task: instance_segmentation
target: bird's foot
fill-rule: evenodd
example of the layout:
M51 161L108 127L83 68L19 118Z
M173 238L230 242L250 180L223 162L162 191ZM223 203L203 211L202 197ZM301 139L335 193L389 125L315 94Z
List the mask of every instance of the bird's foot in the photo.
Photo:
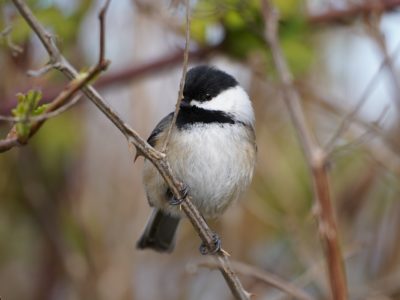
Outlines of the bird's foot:
M213 242L212 240L213 245L212 249L208 249L210 248L203 242L201 244L199 248L200 253L203 255L212 254L212 255L215 254L221 250L221 240L217 234L215 233L213 233L213 238L212 236Z
M181 205L183 201L187 196L189 192L189 188L186 184L182 183L179 183L179 186L181 197L182 198L178 199L174 196L170 190L171 189L168 189L167 194L169 200L168 201L170 205L175 206Z

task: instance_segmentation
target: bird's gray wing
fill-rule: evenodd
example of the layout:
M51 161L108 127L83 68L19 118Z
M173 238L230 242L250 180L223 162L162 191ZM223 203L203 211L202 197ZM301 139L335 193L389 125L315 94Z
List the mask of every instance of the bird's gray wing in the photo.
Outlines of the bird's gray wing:
M170 113L159 122L153 130L147 140L148 143L153 147L155 147L160 134L161 133L167 128L172 120L173 116L173 113ZM136 154L134 160L135 162L138 157L143 156L144 156L142 152L139 148L136 147Z
M173 118L173 112L172 112L162 119L155 127L147 140L148 143L153 147L155 146L156 142L158 139L159 134L164 131L168 127L171 122Z

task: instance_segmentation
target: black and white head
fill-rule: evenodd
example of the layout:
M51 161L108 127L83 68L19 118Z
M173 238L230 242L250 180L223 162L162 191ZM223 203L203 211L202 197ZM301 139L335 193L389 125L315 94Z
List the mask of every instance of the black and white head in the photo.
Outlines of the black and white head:
M180 112L177 121L177 126L181 128L191 124L202 123L218 123L222 124L226 123L231 124L239 123L253 127L254 119L254 114L250 100L247 94L234 77L218 69L208 66L202 65L193 68L188 71L186 78Z

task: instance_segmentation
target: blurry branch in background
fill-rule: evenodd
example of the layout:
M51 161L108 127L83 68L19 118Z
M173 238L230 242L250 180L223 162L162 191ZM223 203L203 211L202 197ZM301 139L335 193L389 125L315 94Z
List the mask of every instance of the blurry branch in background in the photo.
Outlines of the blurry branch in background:
M258 268L241 262L232 261L233 268L237 273L247 277L252 277L286 293L287 294L296 299L307 300L313 300L314 298L309 295L301 289L295 285L273 274L269 273L264 270ZM198 267L202 267L212 269L218 268L218 264L209 260L193 264L188 264L188 271L192 273L196 272Z
M16 118L0 117L0 120L8 120L14 122L21 122L28 125L29 134L25 137L21 137L16 130L16 125L14 125L5 139L0 141L0 152L4 152L16 146L25 145L28 141L41 127L47 119L57 116L69 108L81 98L80 96L74 97L77 93L93 79L108 67L109 63L104 57L104 39L105 31L104 33L105 14L108 7L109 0L99 14L100 30L100 51L98 63L86 74L79 74L79 76L73 79L67 88L58 95L44 110L44 114L32 118L28 116L23 120ZM39 36L42 42L44 40L48 42L46 49L52 52L48 53L55 56L51 56L49 65L54 66L62 67L61 58L60 54L52 48L54 46L50 36L44 33ZM30 11L24 11L24 16L33 16ZM27 23L38 25L37 21L33 19ZM46 72L49 71L48 65L43 68ZM27 7L22 1L21 3L21 7ZM42 74L43 72L39 70L38 73Z
M285 103L288 109L295 128L308 165L312 174L315 202L316 200L315 213L317 218L319 233L322 241L327 264L332 298L336 300L343 300L348 298L347 285L346 277L337 228L331 196L330 184L328 176L328 157L326 152L321 148L307 124L300 100L300 96L293 83L293 79L282 51L278 38L278 13L268 0L262 0L262 8L265 21L265 38L271 50L273 60L281 82Z
M146 0L132 0L132 1L140 13L142 15L146 15L147 17L155 22L159 22L162 27L166 27L173 32L178 33L182 33L182 25L178 22L176 18L171 17L163 7L158 4L160 3ZM176 6L176 4L172 3L174 1L170 1L170 6ZM179 0L178 2L185 2Z
M172 67L182 62L183 51L179 50L177 51L166 55L147 63L143 63L137 66L129 67L127 69L111 73L109 72L100 77L93 85L98 89L109 87L116 84L124 84L138 79L142 80L144 77L164 70L168 67ZM192 61L201 59L207 56L214 51L218 49L218 45L214 46L206 47L189 51L189 55ZM56 86L48 87L43 90L43 94L42 103L49 103L59 94L63 87ZM0 104L0 114L6 114L16 105L16 101L13 99L8 99ZM38 76L38 71L28 71L28 75L36 77ZM55 66L49 65L49 71ZM27 88L22 87L21 90L26 90ZM40 69L43 71L44 68Z
M20 190L23 195L21 198L22 203L29 212L35 224L41 231L47 245L50 249L45 260L50 260L51 267L56 269L61 268L62 273L74 284L79 285L80 279L86 271L92 271L93 269L90 259L87 255L87 250L76 252L65 239L62 235L62 222L60 216L60 212L58 209L58 199L47 190L41 183L35 168L32 168L31 162L33 157L29 156L29 150L19 157L16 165L19 170L21 185ZM77 259L83 265L79 268L76 263ZM43 297L33 296L30 299L43 299ZM87 248L85 241L82 241L82 247ZM93 289L94 295L96 295L96 290ZM44 273L38 275L45 277ZM79 259L84 257L86 259Z
M346 9L330 10L322 14L316 15L311 15L308 17L308 21L315 24L332 23L347 23L357 17L363 16L380 11L389 11L394 9L400 6L400 0L380 0L378 1L361 1L360 3L349 5Z
M378 82L381 78L381 73L388 62L392 60L391 57L396 58L400 53L400 42L396 47L394 51L392 56L388 55L384 57L384 59L376 72L367 84L366 87L361 95L360 99L357 101L355 106L345 115L338 128L326 145L325 148L328 154L332 152L334 146L337 141L343 134L348 128L361 108L365 103L371 93L376 86Z
M355 146L359 146L366 143L371 141L375 137L374 134L373 130L374 125L378 127L380 127L380 125L384 120L390 108L390 105L386 105L382 110L382 111L378 117L373 121L371 123L372 126L365 128L363 133L349 142L342 146L339 146L334 149L330 154L330 156L333 156L333 154Z
M190 39L190 11L189 0L185 0L186 14L185 38L185 43L183 63L182 72L179 88L178 94L178 98L176 104L175 110L173 116L173 118L169 127L167 133L162 150L163 154L167 152L168 146L171 136L172 129L175 125L177 117L179 112L180 106L183 96L184 85L185 83L188 64L189 53Z
M12 26L10 25L9 25L0 32L0 39L5 39L6 43L6 44L11 50L13 55L17 55L23 52L23 49L19 46L13 43L13 42L10 35L12 30Z
M396 55L390 55L389 52L384 35L379 27L379 25L381 18L380 12L376 12L375 14L371 14L368 18L365 18L366 28L367 26L367 31L375 42L381 52L384 59L384 63L389 73L391 81L392 81L394 98L397 111L400 115L400 79L397 73L396 68L394 62Z
M158 151L152 147L135 131L126 123L119 116L103 99L91 85L87 83L79 88L106 116L121 132L125 136L129 143L134 145L138 152L151 161L160 173L166 182L174 196L178 199L183 199L181 206L183 210L188 217L196 231L204 243L210 250L214 250L215 246L214 241L214 234L191 201L191 197L182 191L182 183L178 181L173 174L169 164L164 153ZM50 57L50 63L58 70L71 80L77 80L80 76L73 66L64 58L55 44L42 25L33 14L30 9L23 0L12 0L14 4L20 13L39 38L48 53ZM219 263L218 267L236 299L250 299L250 294L243 287L239 279L233 270L230 261L226 252L221 249L214 255ZM108 0L102 11L108 7ZM104 53L104 49L102 45L100 53ZM100 21L102 14L100 13Z
M369 143L365 150L369 153L373 160L377 161L381 167L382 167L400 177L400 147L399 143L390 139L384 129L376 122L371 122L364 120L355 114L352 119L352 124L362 128L371 133L381 141L378 146L376 143ZM328 113L341 118L349 113L348 109L334 104L336 99L324 99L318 95L312 92L310 104L322 109L324 113ZM331 156L338 152L332 149ZM311 89L307 92L310 93Z

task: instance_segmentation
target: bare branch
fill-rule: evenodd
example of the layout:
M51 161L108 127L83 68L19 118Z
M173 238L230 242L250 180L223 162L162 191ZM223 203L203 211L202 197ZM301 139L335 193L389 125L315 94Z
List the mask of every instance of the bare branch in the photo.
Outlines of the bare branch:
M375 163L378 162L379 166L392 173L396 176L400 176L400 160L399 156L400 152L400 146L396 141L390 140L382 127L375 123L369 122L355 116L354 117L353 122L366 130L371 132L380 139L381 143L378 145L370 142L369 147L365 148ZM314 94L312 104L324 110L325 112L340 116L344 115L349 112L345 109L335 105L330 101L324 100ZM332 155L336 152L332 151Z
M348 128L352 120L354 119L358 112L365 103L371 93L376 86L380 78L381 73L387 63L387 60L390 59L390 56L386 56L380 65L378 69L370 80L367 85L356 104L344 117L336 131L333 135L331 139L329 140L324 148L326 152L329 156L332 151L334 146L337 141ZM396 58L400 53L400 43L398 43L391 57Z
M396 69L394 62L395 57L392 58L387 47L384 34L380 30L379 23L381 19L381 14L374 14L365 19L365 22L367 27L367 31L378 46L384 58L384 62L389 73L392 83L394 93L395 97L395 104L398 112L400 113L400 80L398 75Z
M183 63L181 80L180 81L178 96L174 113L173 118L167 132L163 147L162 148L162 152L166 153L171 136L172 129L175 125L178 114L180 109L180 105L183 97L184 83L185 83L188 64L189 49L190 41L190 8L189 1L185 0L186 13L186 17L185 40L185 45Z
M10 34L12 30L12 26L8 25L10 26L6 26L0 33L0 37L3 38Z
M47 64L41 68L37 70L31 70L27 71L27 75L31 77L38 77L42 76L50 71L59 67L60 65L57 63L53 63L55 64L48 63L50 64Z
M91 85L87 84L80 89L106 116L121 132L127 139L129 143L133 144L157 169L169 187L173 195L178 199L184 199L181 205L182 209L188 217L197 233L208 248L213 249L213 232L209 227L197 209L193 204L189 195L184 196L180 188L182 185L174 176L164 153L158 151L152 147L135 131L126 123L120 117L103 99ZM15 5L21 14L36 33L44 45L50 56L52 61L61 62L62 64L58 69L67 77L72 80L76 79L79 74L75 69L61 54L57 47L46 38L46 33L43 27L32 13L29 7L21 0L12 0ZM236 299L249 299L250 294L244 290L242 285L232 268L225 251L221 250L214 255L220 264L219 268L233 294Z
M329 179L327 169L327 155L318 144L314 136L308 126L306 120L300 101L300 96L293 83L293 79L284 56L277 36L278 16L277 12L268 0L262 0L262 8L265 21L265 38L270 47L274 63L283 88L284 100L289 112L309 167L311 172L313 181L314 195L316 203L315 210L318 223L319 233L324 247L324 251L329 273L330 286L333 299L342 300L347 299L347 285L342 253L341 252L334 210L332 203Z
M105 30L106 26L105 21L106 13L110 4L111 0L106 0L106 2L100 11L99 16L98 14L100 26L100 33L99 58L98 65L108 64L107 63L105 59Z
M288 294L296 299L307 300L312 300L313 298L301 289L295 285L273 274L266 271L244 263L236 261L232 261L232 265L235 271L243 276L253 277ZM218 265L211 261L206 261L196 264L191 264L187 267L191 270L198 267L202 267L212 269L218 268Z
M7 46L11 49L13 55L17 55L23 52L23 48L13 43L13 42L10 35L12 30L12 26L10 25L8 25L7 27L0 32L0 38L4 38L6 41Z
M334 154L344 150L350 148L372 141L372 138L377 137L374 133L374 128L380 128L381 123L387 114L389 110L390 106L386 105L376 120L372 122L370 127L365 128L365 131L359 136L350 142L342 146L332 150L331 155L333 156Z
M56 46L52 37L45 29L41 23L37 20L30 9L24 1L19 0L17 1L13 1L17 8L20 13L31 28L36 34L45 48L49 55L51 63L60 62L60 53Z

